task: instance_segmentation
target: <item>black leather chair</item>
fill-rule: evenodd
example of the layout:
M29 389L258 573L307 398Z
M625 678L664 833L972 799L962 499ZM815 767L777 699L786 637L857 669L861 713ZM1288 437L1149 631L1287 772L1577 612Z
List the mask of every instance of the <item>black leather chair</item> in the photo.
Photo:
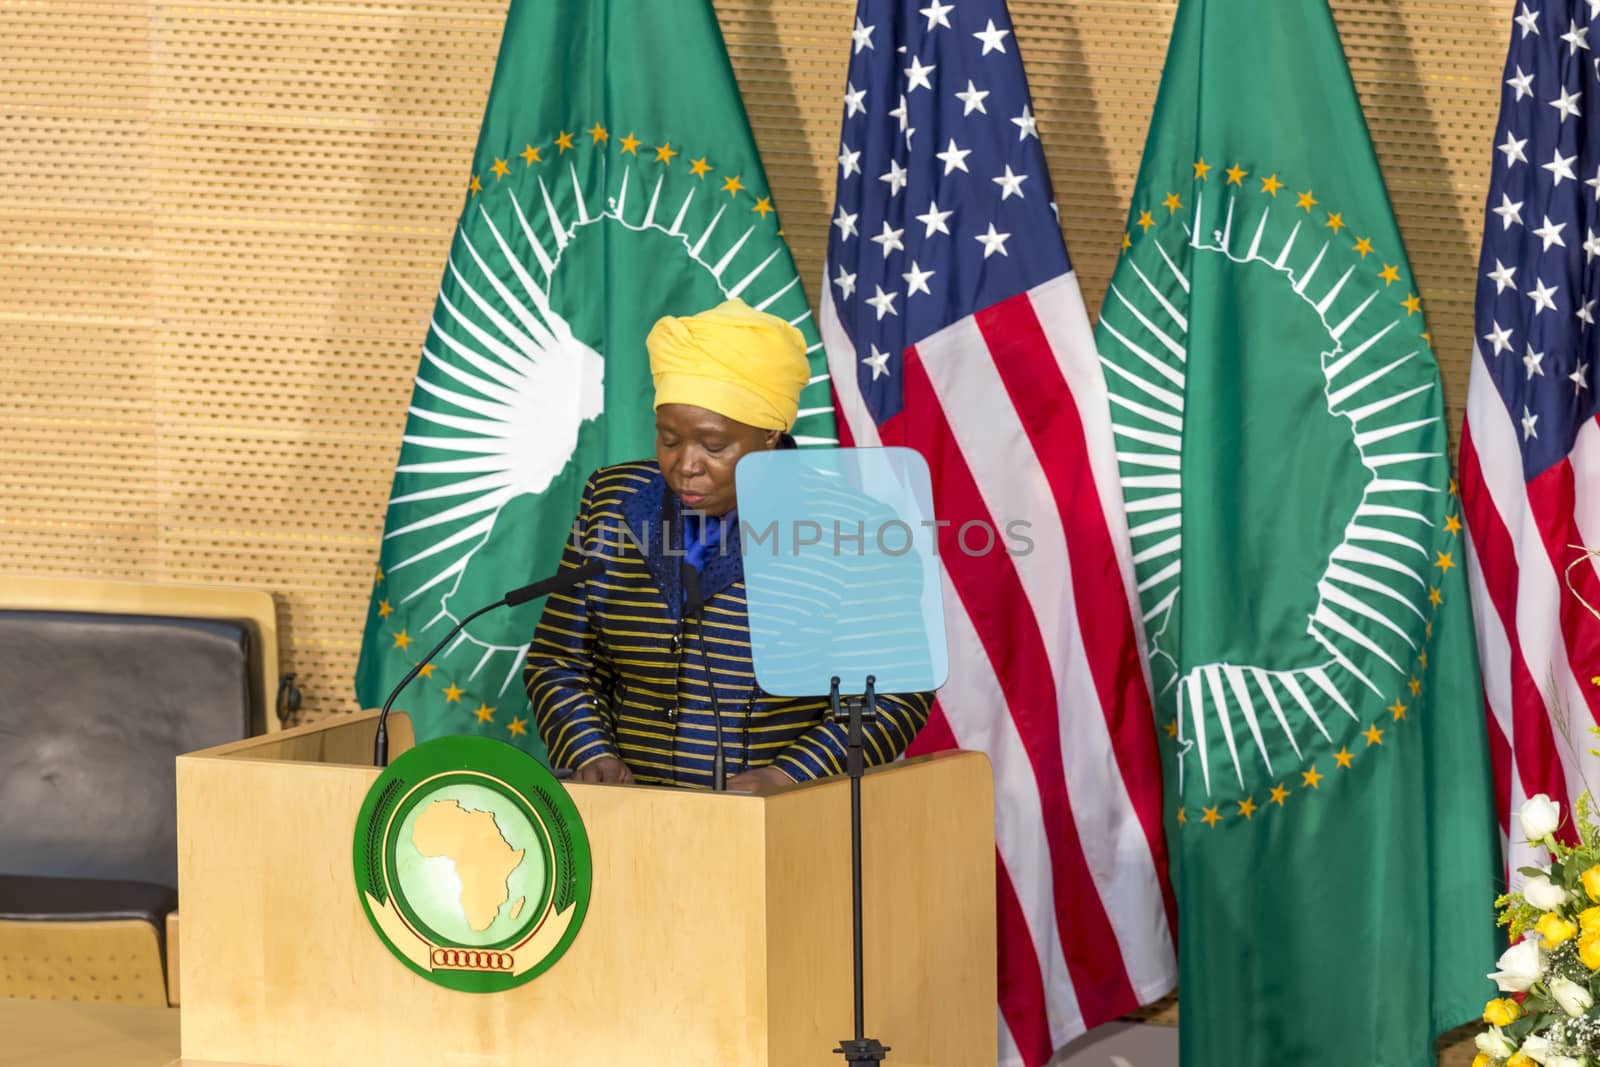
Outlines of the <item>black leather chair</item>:
M167 1004L167 917L178 907L174 761L178 754L232 741L278 724L265 679L276 681L276 633L269 596L233 590L29 580L0 576L0 995Z

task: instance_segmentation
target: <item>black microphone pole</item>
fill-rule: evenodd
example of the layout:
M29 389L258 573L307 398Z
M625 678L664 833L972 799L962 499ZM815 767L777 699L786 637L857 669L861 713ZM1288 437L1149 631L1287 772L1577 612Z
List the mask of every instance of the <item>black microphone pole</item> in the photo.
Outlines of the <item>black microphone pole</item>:
M571 570L564 570L544 580L512 590L499 599L476 610L455 624L445 636L424 656L411 669L393 690L383 705L378 718L374 743L374 766L385 767L388 761L388 738L386 726L387 718L394 703L402 691L437 654L470 622L492 610L505 606L516 606L556 592L563 592L591 577L597 576L604 571L604 562L598 559L592 559Z
M702 611L704 603L699 571L685 559L680 565L681 580L685 591L685 618L692 616L696 619L696 634L701 663L707 686L713 714L715 739L712 774L714 791L726 791L726 771L722 716L713 678L706 657L703 628L704 624Z

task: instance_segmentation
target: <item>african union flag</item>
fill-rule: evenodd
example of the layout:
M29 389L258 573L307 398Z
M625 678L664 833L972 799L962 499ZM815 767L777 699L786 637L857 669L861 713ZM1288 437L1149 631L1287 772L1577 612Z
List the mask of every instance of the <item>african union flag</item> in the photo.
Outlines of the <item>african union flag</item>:
M1168 823L1179 912L1182 1062L1193 1067L1432 1065L1435 1033L1475 1017L1490 992L1496 843L1482 702L1440 376L1413 276L1326 0L1182 0L1119 261L1096 334L1106 370L1169 781Z
M808 337L814 369L794 434L801 443L832 443L834 432L824 361L709 0L513 0L461 215L422 354L392 492L356 683L362 704L373 707L452 623L508 590L554 571L586 478L598 466L653 454L652 388L642 339L659 315L700 311L732 296L791 321ZM519 679L542 601L477 619L413 684L401 704L414 718L419 739L470 731L513 741L541 755Z

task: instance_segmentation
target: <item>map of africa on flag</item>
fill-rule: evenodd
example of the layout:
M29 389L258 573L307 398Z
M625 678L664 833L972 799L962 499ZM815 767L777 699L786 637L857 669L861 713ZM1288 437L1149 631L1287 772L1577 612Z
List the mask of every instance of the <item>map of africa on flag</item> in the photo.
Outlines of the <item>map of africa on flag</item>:
M657 317L698 312L734 295L799 327L806 337L814 372L794 432L800 444L834 443L834 425L823 356L709 0L512 0L458 226L422 352L392 490L357 674L357 699L372 708L458 620L510 590L555 572L587 476L602 465L654 455L653 391L643 339ZM498 737L542 756L521 683L522 661L543 605L538 601L478 618L418 676L397 705L413 718L418 740L469 732Z

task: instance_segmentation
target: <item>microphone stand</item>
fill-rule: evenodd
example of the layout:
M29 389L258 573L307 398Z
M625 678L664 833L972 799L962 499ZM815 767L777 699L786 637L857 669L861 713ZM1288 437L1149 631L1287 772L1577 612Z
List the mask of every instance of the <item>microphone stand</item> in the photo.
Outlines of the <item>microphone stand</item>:
M694 617L697 643L713 715L715 738L712 773L712 790L726 792L726 770L722 715L713 677L706 656L703 629L703 613L704 601L699 571L685 559L680 565L680 576L685 592L685 618Z
M386 768L388 761L388 736L386 724L391 707L402 691L435 656L469 623L484 614L504 605L506 601L502 599L482 607L464 618L432 649L415 664L391 693L380 711L374 741L374 766Z
M720 702L715 689L715 681L710 671L706 655L703 629L704 623L702 615L697 614L695 618L696 635L703 673L712 707L715 733L715 747L712 772L713 780L712 791L727 791L727 777L723 721L720 708Z
M571 589L581 582L604 572L604 561L596 557L573 568L565 568L549 578L510 591L501 598L474 611L455 624L438 644L417 662L392 691L382 707L377 722L374 740L374 766L387 767L389 742L386 721L393 705L401 692L439 652L471 622L486 613L500 607L515 607L541 597Z
M877 1039L865 1036L861 800L861 780L865 767L863 722L865 717L876 718L875 697L875 676L868 674L862 701L845 700L847 711L841 711L840 678L832 677L829 695L832 721L847 723L847 773L850 779L851 801L851 837L852 859L854 1038L841 1040L834 1052L842 1055L847 1066L868 1065L883 1061L890 1049Z

